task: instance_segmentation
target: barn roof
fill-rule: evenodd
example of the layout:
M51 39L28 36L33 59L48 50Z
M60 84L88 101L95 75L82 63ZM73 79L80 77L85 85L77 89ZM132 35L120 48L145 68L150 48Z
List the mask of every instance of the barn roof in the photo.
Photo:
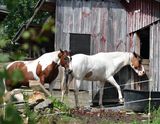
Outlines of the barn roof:
M129 3L130 1L134 1L132 0L124 0ZM154 1L160 2L160 0L156 0Z
M154 1L160 2L160 0L156 0Z
M7 10L6 6L2 5L0 5L0 21L4 21L3 20L7 15L9 12Z

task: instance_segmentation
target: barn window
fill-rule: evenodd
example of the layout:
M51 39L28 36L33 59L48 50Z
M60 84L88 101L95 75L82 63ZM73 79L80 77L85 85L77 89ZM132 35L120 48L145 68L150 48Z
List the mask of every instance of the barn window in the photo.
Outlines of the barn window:
M149 27L148 27L144 29L143 29L138 32L139 33L141 45L140 50L140 55L145 59L149 59Z
M90 55L90 39L91 35L89 34L75 34L71 33L70 36L70 49L73 55L74 54L81 53L85 54Z

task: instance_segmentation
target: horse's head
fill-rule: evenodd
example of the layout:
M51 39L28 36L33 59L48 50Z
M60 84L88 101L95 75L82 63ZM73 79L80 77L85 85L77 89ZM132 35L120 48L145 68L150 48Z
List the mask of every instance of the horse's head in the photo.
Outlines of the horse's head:
M66 69L70 68L69 67L69 62L70 62L72 58L71 59L71 55L70 51L64 50L64 51L60 49L60 54L59 52L58 56L60 60L60 63L59 64Z
M139 76L143 76L145 73L145 72L144 68L142 64L142 59L139 55L134 52L133 52L130 59L130 65L133 69Z

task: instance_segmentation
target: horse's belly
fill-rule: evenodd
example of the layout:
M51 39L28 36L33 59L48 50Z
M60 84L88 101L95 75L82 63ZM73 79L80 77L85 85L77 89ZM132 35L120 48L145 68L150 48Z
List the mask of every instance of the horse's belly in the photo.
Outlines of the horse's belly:
M99 73L100 74L95 74L92 72L90 72L86 74L84 78L84 80L91 81L105 81L105 76L103 72L103 74Z

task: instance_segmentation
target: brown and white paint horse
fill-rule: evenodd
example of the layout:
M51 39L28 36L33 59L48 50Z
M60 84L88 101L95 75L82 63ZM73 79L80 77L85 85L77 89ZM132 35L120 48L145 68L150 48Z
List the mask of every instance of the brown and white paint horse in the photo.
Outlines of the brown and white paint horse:
M99 105L102 106L102 99L104 87L105 82L109 82L114 86L115 86L118 92L119 100L120 102L124 102L123 101L122 95L120 87L116 81L113 76L123 67L127 65L130 65L136 73L140 76L144 75L145 71L143 66L141 63L142 60L141 57L134 52L133 53L129 52L108 52L106 53L103 52L93 55L77 54L72 56L72 60L68 63L67 64L68 61L65 62L66 66L65 64L66 69L68 66L68 72L65 77L68 78L65 80L69 82L65 82L65 86L69 85L69 84L73 79L74 78L76 79L75 92L75 102L76 108L78 105L78 94L80 85L82 80L93 81L100 81L100 90ZM62 99L63 100L64 93L65 93L68 88L68 87L62 89ZM64 62L63 65L64 67Z
M70 52L69 52L66 50L60 50L58 51L46 53L41 56L38 58L34 60L28 61L15 61L9 64L6 68L7 72L8 72L9 78L4 80L5 85L7 89L7 90L11 90L15 88L19 88L21 86L28 86L29 88L29 80L40 80L40 82L43 86L44 83L48 83L50 84L49 89L51 92L52 88L52 84L51 86L52 81L54 81L57 76L59 72L59 69L58 69L60 61L61 58L65 59L70 57ZM19 81L15 84L11 77L12 73L17 69L22 73L23 79Z

